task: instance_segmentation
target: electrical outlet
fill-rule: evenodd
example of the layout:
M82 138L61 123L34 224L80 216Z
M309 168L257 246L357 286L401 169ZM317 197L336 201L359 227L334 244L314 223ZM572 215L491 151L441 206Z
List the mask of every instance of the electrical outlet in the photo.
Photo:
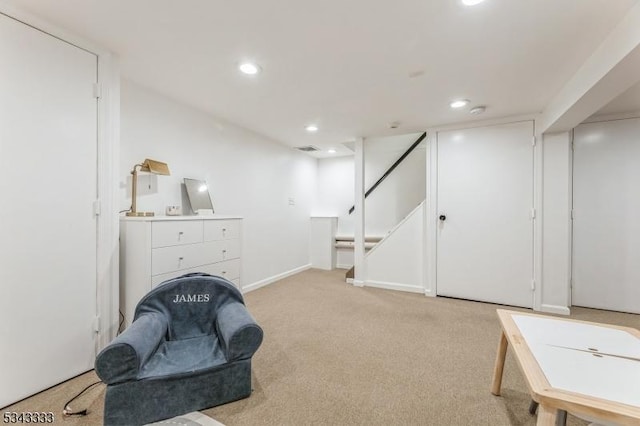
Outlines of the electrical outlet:
M153 174L138 175L138 194L143 195L154 194L158 192L158 179L157 175Z

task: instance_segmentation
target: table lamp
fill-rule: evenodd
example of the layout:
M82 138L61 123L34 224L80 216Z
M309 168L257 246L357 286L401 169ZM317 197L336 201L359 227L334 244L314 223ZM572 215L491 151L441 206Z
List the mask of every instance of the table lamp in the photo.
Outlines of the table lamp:
M169 169L167 164L159 161L149 159L145 159L143 163L134 165L134 166L131 172L132 176L132 202L130 210L126 214L126 216L141 217L147 217L154 216L154 212L138 212L136 209L137 187L138 167L140 172L146 172L159 175L170 175Z

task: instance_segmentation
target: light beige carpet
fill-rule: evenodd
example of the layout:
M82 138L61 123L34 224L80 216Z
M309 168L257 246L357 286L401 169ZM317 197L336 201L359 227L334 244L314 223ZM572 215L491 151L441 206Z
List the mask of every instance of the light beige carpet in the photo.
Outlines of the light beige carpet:
M529 399L526 386L511 354L507 356L503 384L503 397L494 397L489 391L500 328L495 311L495 305L368 288L356 288L344 283L344 271L309 270L245 295L247 306L266 333L263 344L253 359L253 393L250 398L204 411L209 416L227 425L296 425L319 424L342 425L535 425L535 418L528 414ZM59 419L62 404L94 379L94 373L89 373L6 409L10 411L54 411ZM89 407L89 416L61 419L67 425L101 425L102 401L104 388L101 384L76 402L74 409ZM631 326L640 329L640 316L587 309L572 308L572 318ZM569 425L587 425L584 421L569 416Z

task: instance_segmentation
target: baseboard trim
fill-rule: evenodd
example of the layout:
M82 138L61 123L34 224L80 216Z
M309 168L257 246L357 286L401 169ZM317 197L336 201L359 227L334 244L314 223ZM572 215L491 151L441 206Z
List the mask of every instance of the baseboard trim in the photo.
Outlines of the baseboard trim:
M247 293L253 291L270 284L295 274L302 272L306 270L311 269L312 265L308 264L293 269L267 278L253 283L246 286L242 287L242 293Z
M570 310L569 308L564 306L554 305L543 304L539 307L541 312L557 314L564 315L568 315L570 314Z
M408 292L425 294L426 290L422 287L414 285L394 283L377 281L366 281L365 286L385 289L392 290Z
M365 286L365 282L361 280L359 280L353 279L353 283L352 281L353 286L358 287L363 287Z
M428 297L436 297L436 296L435 292L430 289L424 289L424 295Z
M350 267L353 267L353 265L343 264L336 264L336 269L344 269L348 270L352 268Z

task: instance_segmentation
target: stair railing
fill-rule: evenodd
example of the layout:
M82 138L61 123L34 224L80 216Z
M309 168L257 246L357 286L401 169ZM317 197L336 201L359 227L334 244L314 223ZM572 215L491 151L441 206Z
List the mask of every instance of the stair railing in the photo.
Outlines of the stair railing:
M402 155L397 161L393 163L385 173L366 191L364 195L365 199L388 177L399 164L401 164L406 157L426 138L427 133L425 131ZM349 210L349 214L353 213L355 209L355 206L352 206Z

